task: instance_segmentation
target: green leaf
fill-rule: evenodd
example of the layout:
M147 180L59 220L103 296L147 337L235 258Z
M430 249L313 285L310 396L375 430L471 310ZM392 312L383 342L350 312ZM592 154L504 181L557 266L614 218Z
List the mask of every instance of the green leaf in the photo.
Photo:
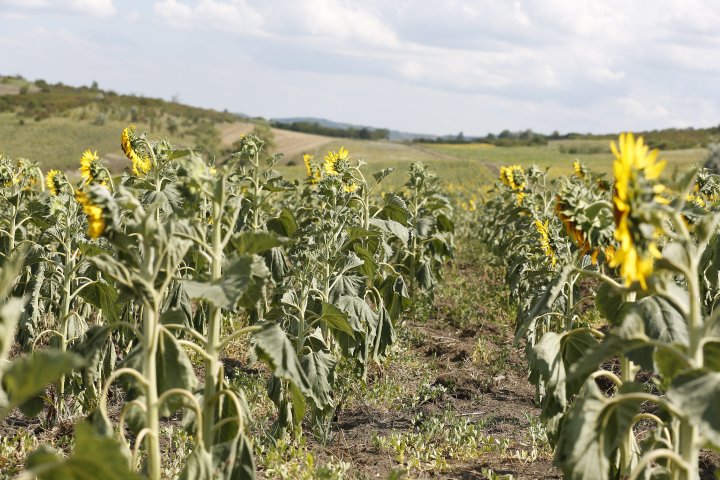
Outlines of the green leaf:
M378 326L375 332L374 359L379 362L386 357L389 347L395 343L395 332L392 320L386 308L382 307L378 313Z
M197 446L187 458L183 469L179 476L179 480L215 480L214 472L213 459L211 454L203 448Z
M196 388L198 381L191 363L186 353L174 337L162 330L158 343L155 359L156 363L157 391L158 395L162 395L166 391L177 388L192 391ZM138 345L126 356L122 363L123 367L133 368L141 372L143 371L143 354L141 345ZM178 396L171 396L163 405L160 411L160 416L168 416L185 404L185 398ZM126 375L121 377L128 390L130 401L144 393L144 389L137 385L137 381L132 377Z
M95 380L104 349L110 337L111 331L108 327L101 327L93 324L87 331L83 340L73 345L72 350L83 358L85 363L83 370L85 381L91 384ZM114 348L111 342L110 347Z
M282 236L289 237L294 235L298 228L297 221L294 214L288 209L284 208L278 216L267 221L267 228L272 231L273 231Z
M389 167L391 168L386 168L381 170L374 173L373 174L373 178L375 179L376 183L380 183L385 178L395 170L395 168Z
M535 335L531 330L538 317L543 314L552 311L552 307L562 294L568 281L573 267L569 265L563 268L551 281L545 288L543 292L528 311L523 313L518 308L518 314L519 320L516 326L515 341L518 342L528 334Z
M251 442L244 434L241 434L231 441L215 445L211 449L214 467L221 480L255 480L255 464L253 456L253 450Z
M667 393L667 398L683 412L688 415L690 423L702 429L703 433L716 447L720 447L720 417L717 411L717 407L720 403L720 373L701 370L694 370L676 377Z
M623 439L629 430L633 418L640 408L642 401L622 394L642 391L642 386L633 383L624 385L620 392L611 399L605 398L593 379L587 379L578 398L570 408L561 423L559 438L555 454L555 461L562 469L567 479L610 478L611 468L611 459Z
M314 397L320 400L316 407L323 409L332 403L332 390L334 382L334 373L337 362L336 357L329 353L318 351L313 351L303 356L300 361L314 393Z
M5 262L0 270L0 301L4 300L9 295L22 268L24 261L25 255L27 251L25 247L19 247L11 256L9 260Z
M337 307L346 314L352 328L356 332L363 334L367 332L369 328L374 329L377 323L377 315L372 310L365 300L361 298L353 296L343 296L338 300Z
M405 201L402 197L394 193L388 193L384 195L385 205L375 214L378 218L390 221L394 221L402 225L407 225L410 214Z
M447 216L443 214L439 214L437 217L437 221L438 231L443 232L454 232L454 224L451 219Z
M130 471L129 460L119 442L113 439L97 434L92 426L87 422L81 422L75 428L75 446L72 454L66 460L48 447L42 447L29 456L26 463L27 469L41 480L86 480L90 479L125 480L142 480L140 474Z
M642 319L644 326L644 332L649 338L668 343L678 343L684 345L688 345L689 340L688 335L687 325L683 316L674 306L665 299L655 296L649 296L627 305L623 308L620 314L623 324L625 324L630 316L636 316Z
M405 310L409 307L411 303L404 277L399 276L389 276L385 278L380 286L380 290L382 294L384 303L390 317L393 321L397 321Z
M21 357L13 361L5 370L2 379L3 388L7 395L11 407L21 405L44 390L48 384L58 381L62 375L65 375L85 365L82 358L72 353L52 350L44 350L35 352L28 356Z
M707 341L703 346L703 353L704 365L705 367L720 373L720 341L716 341Z
M21 299L17 298L12 298L0 306L0 362L4 361L9 353L15 336L15 330L19 319L23 311L23 303Z
M219 308L232 309L239 300L243 298L243 306L254 305L261 292L262 284L269 273L263 261L258 256L244 256L235 260L230 266L226 268L221 279L210 282L201 282L190 280L183 280L183 285L188 296L193 299L203 299Z
M261 254L273 248L280 247L284 242L279 239L276 235L268 232L244 232L232 238L231 242L239 254L244 255Z
M118 292L113 286L104 281L99 280L91 282L80 291L79 296L84 300L97 308L102 310L103 315L111 322L115 322L119 320Z
M656 268L669 270L677 273L681 273L689 271L690 263L687 250L680 243L670 243L662 249L662 257L656 261Z
M353 335L353 328L349 322L347 314L342 311L333 305L326 302L322 302L322 312L319 320L332 329L341 331L349 335Z
M598 311L610 324L615 324L616 320L624 301L623 292L606 283L602 283L595 294L595 304Z
M308 380L299 361L294 347L283 330L277 324L269 323L253 335L255 342L255 348L259 359L265 361L273 370L275 376L281 379L286 380L297 386L305 395L312 397L318 403L319 399L315 398Z
M366 277L370 279L374 278L377 271L378 266L374 255L371 253L360 244L355 242L352 247L354 252L363 262L363 263L358 270L360 272Z
M395 236L402 241L403 244L407 245L409 241L410 234L408 228L404 226L398 222L393 220L383 220L375 218L371 218L370 221L371 224L390 234Z

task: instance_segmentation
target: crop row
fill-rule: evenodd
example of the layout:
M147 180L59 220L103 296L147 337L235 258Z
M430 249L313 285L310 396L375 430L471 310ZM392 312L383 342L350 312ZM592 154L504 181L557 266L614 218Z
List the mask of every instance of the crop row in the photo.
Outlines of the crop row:
M80 181L74 182L57 169L44 176L36 163L0 156L0 421L20 411L47 424L76 420L74 449L67 457L44 446L29 455L26 472L45 478L160 478L164 455L160 443L160 420L179 413L195 445L180 478L254 478L253 446L247 430L249 409L242 391L227 381L221 357L229 346L240 342L269 367L268 394L278 409L273 431L276 437L301 435L303 420L319 435L328 434L335 409L333 390L339 360L350 362L361 379L372 362L381 362L394 340L394 328L404 314L412 313L415 299L432 294L442 263L452 255L453 227L449 202L440 189L438 179L419 164L413 164L402 192L376 195L377 187L393 169L385 169L366 178L362 160L354 160L345 149L328 153L320 163L305 155L307 178L302 184L288 182L272 168L278 158L264 154L262 139L247 134L230 160L216 166L199 152L152 140L130 128L123 130L120 144L130 164L121 177L114 177L90 149L82 155Z

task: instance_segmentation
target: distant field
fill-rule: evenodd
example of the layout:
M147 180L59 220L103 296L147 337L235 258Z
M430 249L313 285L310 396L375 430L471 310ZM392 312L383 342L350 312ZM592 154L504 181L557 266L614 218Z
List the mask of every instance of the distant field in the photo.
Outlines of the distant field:
M276 129L272 129L276 151L285 153L278 169L290 179L302 179L305 174L302 158L302 153L310 153L320 162L327 151L347 147L354 158L362 158L369 164L364 170L369 174L382 168L396 167L399 171L387 179L388 187L393 187L405 182L407 167L412 161L420 161L431 167L444 181L470 189L492 182L497 177L500 166L515 163L525 166L535 164L548 169L552 176L572 172L572 161L578 159L597 172L610 173L612 160L608 142L601 140L569 140L553 141L547 146L515 147L497 147L487 144L409 144L386 141L371 141L334 138ZM77 169L80 156L85 149L97 150L105 159L109 169L118 173L128 165L119 148L119 136L127 121L108 120L102 125L95 125L89 120L81 120L75 116L53 117L38 122L26 118L23 125L15 114L0 112L0 151L14 157L24 157L40 161L44 169L55 168L73 171ZM667 175L702 162L706 155L706 148L665 151L660 155L669 161ZM222 148L228 148L244 134L253 131L254 123L240 121L216 124ZM166 139L177 145L192 145L194 138L188 135L172 134L166 129L166 122L156 122L155 131L150 131L151 125L140 123L136 126L140 130L147 130L151 138Z
M598 173L611 173L613 155L610 153L609 142L594 140L565 140L550 142L548 146L514 147L495 147L484 144L451 145L447 144L425 144L422 148L456 159L474 162L477 167L489 170L493 177L497 175L500 166L515 163L525 166L535 164L543 168L548 168L551 175L555 176L572 172L572 162L577 159ZM668 160L669 165L666 172L671 175L675 169L683 169L703 162L707 154L707 150L703 148L662 151L660 157Z
M12 157L24 157L41 163L44 169L56 168L63 170L74 170L79 168L79 159L85 149L97 150L100 155L106 159L107 166L113 171L120 172L125 166L126 160L120 148L120 136L127 123L118 121L108 121L103 125L94 125L89 121L84 121L68 117L54 117L37 122L31 119L25 119L25 123L21 124L17 116L9 113L0 113L0 153L4 153ZM158 128L152 135L161 138L166 138L177 144L182 144L188 140L178 137L174 137L162 128ZM149 130L149 126L138 123L137 128L141 130Z

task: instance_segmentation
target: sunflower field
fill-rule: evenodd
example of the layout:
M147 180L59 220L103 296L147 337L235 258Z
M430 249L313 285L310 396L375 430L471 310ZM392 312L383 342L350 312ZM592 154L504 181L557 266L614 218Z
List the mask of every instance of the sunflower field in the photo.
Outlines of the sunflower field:
M265 153L263 139L247 134L230 160L216 165L199 152L152 140L130 127L121 132L121 147L129 163L123 174L115 177L92 149L82 153L78 180L54 169L44 175L36 162L0 157L0 420L39 417L43 426L73 424L73 441L61 452L43 445L27 456L22 477L46 479L124 479L165 477L164 465L173 460L162 440L161 423L179 418L190 450L177 477L185 479L254 479L257 457L248 430L251 406L221 360L228 349L242 350L267 372L267 396L277 410L270 434L277 439L298 439L307 427L320 436L329 430L337 404L334 388L340 374L363 381L371 365L381 363L396 340L396 325L415 310L415 299L430 297L453 250L452 209L436 177L420 164L412 164L402 191L376 194L391 168L370 174L344 147L318 162L306 154L307 179L289 183L273 167L278 158ZM339 362L351 367L338 371Z
M516 308L515 339L524 345L529 375L554 452L554 462L568 478L652 478L699 479L700 449L717 450L720 446L720 307L720 238L719 229L720 177L700 168L670 182L662 176L666 165L656 150L650 151L642 139L627 133L612 143L613 179L596 175L579 162L574 162L574 175L551 179L540 168L502 167L496 191L479 211L478 229L504 265L511 296Z
M24 455L18 478L63 479L158 479L347 478L302 474L274 466L257 468L279 448L294 449L309 435L325 446L335 434L345 388L387 374L383 369L411 325L425 327L419 318L442 309L434 300L460 239L479 241L505 283L514 320L514 344L523 357L541 424L528 417L533 449L512 451L511 441L489 435L481 423L461 419L483 412L423 412L410 423L411 432L372 437L376 448L395 451L402 473L390 472L390 478L447 467L450 457L465 460L492 454L524 461L546 454L567 479L697 479L704 471L700 460L720 447L720 176L700 168L670 180L662 155L628 132L612 143L612 175L597 174L577 160L571 175L555 177L535 166L501 166L497 182L479 189L447 184L420 163L412 163L398 191L386 190L391 167L369 174L367 165L343 147L320 158L303 155L304 180L289 182L275 169L280 156L267 154L262 138L245 134L236 153L218 165L199 150L176 147L128 127L121 132L120 147L128 162L122 175L113 174L91 148L80 155L79 176L53 169L44 174L36 162L0 157L0 421L72 429L71 442L53 447L41 445ZM494 356L480 329L473 354L458 350L451 362L489 364L494 374L477 399L504 380L509 355ZM450 380L420 383L409 403L412 408L462 394L477 406L475 392L463 392ZM255 387L242 379L249 374L263 376L263 398L272 407L272 423L262 435L274 441L275 451L260 443L251 427L259 399ZM452 339L435 333L429 351L437 357ZM487 270L466 289L489 293ZM480 305L460 305L456 312L487 315ZM182 430L169 444L164 430L169 423ZM480 478L510 478L485 467ZM228 356L241 357L249 365L228 363ZM394 398L391 391L378 392L378 398Z

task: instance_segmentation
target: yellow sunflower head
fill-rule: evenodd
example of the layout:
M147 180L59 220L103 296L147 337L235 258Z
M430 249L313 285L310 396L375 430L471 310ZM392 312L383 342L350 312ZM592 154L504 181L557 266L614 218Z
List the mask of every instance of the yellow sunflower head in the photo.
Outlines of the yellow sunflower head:
M658 181L667 161L657 161L658 151L649 149L641 137L636 139L632 133L620 134L618 145L613 142L610 147L615 157L613 165L615 181L613 196L613 207L615 223L614 237L619 244L610 263L614 267L620 266L620 272L626 286L630 286L633 282L638 281L643 289L647 289L647 277L652 273L654 260L660 255L653 237L648 235L640 228L642 221L636 217L637 210L641 205L653 202L658 203L665 203L663 198L658 196L666 189Z
M524 169L519 165L509 165L511 166L501 167L500 174L500 179L502 183L514 190L524 190L527 185L526 180L526 175Z
M339 154L334 152L330 151L324 156L324 169L326 174L332 176L339 174L335 166L339 158Z
M63 187L67 182L65 178L63 173L58 170L54 169L49 171L46 177L46 184L51 195L56 196L61 192Z
M131 160L133 174L136 176L147 173L152 168L152 164L149 154L139 155L133 145L134 140L135 142L135 126L131 125L123 130L121 136L121 147L127 158Z
M550 260L553 267L555 266L557 259L555 252L551 244L549 226L549 220L542 221L537 218L534 222L536 229L540 235L540 244L546 255Z
M586 177L586 170L585 166L581 164L578 160L574 160L576 161L573 161L573 167L575 174L578 178L583 179Z
M306 169L306 172L308 177L312 177L312 163L311 163L314 158L314 156L306 153L307 154L303 154L303 161L305 165Z
M343 190L347 193L353 193L359 189L359 185L353 181L349 183L348 183L343 186Z
M80 160L80 167L81 175L85 182L88 183L98 182L102 172L102 168L97 151L93 152L91 150L87 149L83 154Z
M76 201L81 205L88 220L88 235L93 239L99 238L105 230L106 226L102 207L93 204L86 192L78 190L75 195Z

